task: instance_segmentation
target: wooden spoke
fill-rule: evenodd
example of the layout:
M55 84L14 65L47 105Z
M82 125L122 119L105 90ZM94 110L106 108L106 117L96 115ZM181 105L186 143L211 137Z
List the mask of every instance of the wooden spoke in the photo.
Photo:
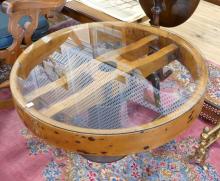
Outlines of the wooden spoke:
M81 65L81 66L77 68L73 71L68 72L63 76L55 81L48 84L37 89L36 89L25 96L25 100L28 102L29 102L51 91L66 85L72 78L78 76L84 69L85 71L88 66L88 64L84 64L86 65Z
M148 36L143 38L135 42L128 45L128 46L117 49L100 56L95 59L102 62L106 62L109 60L116 62L117 68L118 69L126 73L130 72L133 68L133 65L131 65L131 62L127 60L122 58L121 56L124 54L134 51L144 46L146 46L157 40L158 40L158 36L154 35L150 35ZM116 60L116 59L120 58L120 61ZM120 78L116 78L119 80L120 80Z
M148 36L143 38L125 47L123 47L119 49L114 50L104 54L96 58L97 60L102 61L108 61L110 57L111 60L112 59L116 59L116 58L121 56L123 54L128 53L135 50L147 45L148 45L156 40L158 40L158 36L154 35L150 35Z
M53 82L48 84L33 91L25 96L25 100L28 102L29 102L49 92L50 91L54 90L66 84L67 83L66 80L65 76L64 76L59 79Z
M140 58L135 61L131 63L130 62L130 66L134 68L134 69L138 69L142 72L144 77L146 77L151 74L151 73L156 71L162 68L173 60L169 59L169 56L173 54L178 50L178 46L174 44L171 44L161 49L157 52L149 56L146 56L142 58ZM174 58L176 58L175 56Z
M99 90L102 86L114 79L115 79L118 74L117 75L117 71L111 72L110 73L98 71L93 75L93 77L95 80L90 84L86 87L80 91L76 93L71 96L67 97L66 99L54 104L50 107L41 111L40 112L50 117L61 111L70 107L76 104L78 104L84 99L88 96L94 93Z
M103 91L102 87L96 87L96 90L92 92L83 98L80 98L80 101L74 102L73 103L74 108L71 108L71 111L67 113L65 111L65 115L67 115L71 117L76 117L74 116L81 114L79 113L83 113L86 110L88 110L93 107L101 104L105 102L106 100L106 95L101 92ZM111 97L117 96L119 93L120 92L124 90L123 88L118 91L112 91L111 93ZM114 84L114 82L111 82L111 84ZM45 113L46 115L48 114L46 113ZM96 83L98 83L97 81Z
M19 74L18 76L24 79L26 79L31 70L37 65L43 62L43 60L53 53L54 51L58 50L61 45L70 37L78 46L82 47L82 44L78 37L69 29L67 29L65 33L62 34L62 36L55 36L56 38L51 39L50 35L46 36L39 40L40 42L37 44L29 46L24 52L20 58L23 59L23 58L31 60L31 63L27 61L28 62L21 62L22 66L20 68ZM33 49L37 49L37 51L30 51Z
M156 70L158 70L168 64L176 58L176 56L172 59L169 58L170 55L175 55L176 51L178 50L178 46L174 44L171 44L161 49L157 52L151 55L147 56L147 55L137 59L134 61L132 61L132 62L126 59L120 58L120 61L115 61L117 68L118 69L126 73L128 73L135 69L139 69L143 74L146 77ZM123 52L127 52L133 50L134 46L130 47L129 46L118 50L119 51ZM104 57L101 56L96 59L102 61ZM111 54L114 52L108 52ZM128 51L124 50L127 48ZM137 47L135 44L135 48ZM105 57L105 59L104 62L106 59Z
M81 50L83 47L83 46L81 41L75 33L74 31L71 31L69 35L70 37L74 42L75 43L79 46L80 46Z
M37 44L33 45L33 44L26 49L20 58L23 58L31 60L31 63L27 61L28 62L22 62L22 66L20 68L19 74L18 76L24 79L26 79L30 71L37 65L43 62L44 59L46 58L55 51L66 41L69 36L69 32L64 34L63 35L50 40L50 36L46 36L42 39L38 41L41 41ZM37 51L31 51L33 49L31 48L37 49ZM30 54L29 51L30 51L32 52ZM46 50L48 51L45 51Z

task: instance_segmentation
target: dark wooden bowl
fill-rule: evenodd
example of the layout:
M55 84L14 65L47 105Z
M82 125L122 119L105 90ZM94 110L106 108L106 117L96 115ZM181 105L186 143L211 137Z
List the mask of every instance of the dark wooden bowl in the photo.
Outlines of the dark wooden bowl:
M163 9L160 15L160 23L159 21L160 26L169 27L174 27L179 25L183 23L188 19L189 19L197 7L200 1L201 0L162 0L163 2L163 6L162 4ZM139 0L140 3L147 16L151 19L153 18L153 15L151 10L154 5L154 0Z

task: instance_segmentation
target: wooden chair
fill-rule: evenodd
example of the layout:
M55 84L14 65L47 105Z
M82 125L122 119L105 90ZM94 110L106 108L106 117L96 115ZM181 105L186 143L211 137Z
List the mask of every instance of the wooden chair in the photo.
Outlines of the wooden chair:
M0 5L0 66L0 89L9 89L9 72L12 66L16 59L25 47L29 45L33 42L46 35L49 28L49 24L47 20L47 17L51 16L53 12L59 8L64 6L66 0L52 0L48 1L40 0L5 0ZM13 107L12 99L4 100L0 100L0 108L5 107L3 108Z

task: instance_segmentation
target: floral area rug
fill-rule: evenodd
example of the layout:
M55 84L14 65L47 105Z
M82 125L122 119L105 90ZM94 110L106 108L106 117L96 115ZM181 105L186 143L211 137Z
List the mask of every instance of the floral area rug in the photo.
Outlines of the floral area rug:
M72 153L68 153L48 145L34 136L26 129L17 115L15 110L0 110L0 163L0 180L7 181L44 181L42 180L51 181L129 181L166 180L173 181L177 180L196 181L216 181L220 180L219 174L220 172L220 168L218 163L219 157L220 144L218 143L211 149L208 161L208 171L204 171L200 166L189 163L188 156L194 153L198 141L195 135L199 135L205 124L199 120L194 123L190 129L175 140L159 148L152 151L128 156L119 161L113 163L101 164L88 161L79 155Z
M54 148L42 142L31 134L25 128L20 132L27 140L27 146L30 155L48 154L52 155L52 159L46 164L42 171L42 174L45 180L51 181L60 180L85 181L127 181L166 180L196 180L200 181L215 180L220 180L220 178L214 168L208 164L208 171L204 171L201 167L189 163L189 157L195 150L198 141L194 137L189 137L179 142L175 141L171 141L171 142L150 152L136 154L134 155L128 156L117 162L104 164L91 162L79 155L72 153L67 153L62 150Z
M181 135L175 140L159 148L148 152L128 156L119 161L113 163L101 164L88 161L79 155L72 153L68 153L48 145L31 134L23 125L15 110L0 110L0 180L5 181L44 181L42 180L51 181L131 181L164 180L175 181L179 180L188 181L216 181L220 180L220 153L220 141L218 142L211 148L209 156L207 160L208 164L208 170L204 171L200 166L189 163L189 156L195 152L195 148L198 144L198 137L205 125L202 121L198 120L183 134ZM190 80L185 74L179 74L177 79L185 84L189 84ZM166 86L166 90L173 86L172 82ZM176 64L172 64L174 69Z

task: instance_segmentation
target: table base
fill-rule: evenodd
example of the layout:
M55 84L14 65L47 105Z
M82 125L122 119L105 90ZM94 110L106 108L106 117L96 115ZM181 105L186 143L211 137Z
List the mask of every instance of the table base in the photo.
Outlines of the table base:
M82 156L88 160L93 162L102 163L108 163L115 162L124 158L126 156L94 156L81 154L81 156Z

